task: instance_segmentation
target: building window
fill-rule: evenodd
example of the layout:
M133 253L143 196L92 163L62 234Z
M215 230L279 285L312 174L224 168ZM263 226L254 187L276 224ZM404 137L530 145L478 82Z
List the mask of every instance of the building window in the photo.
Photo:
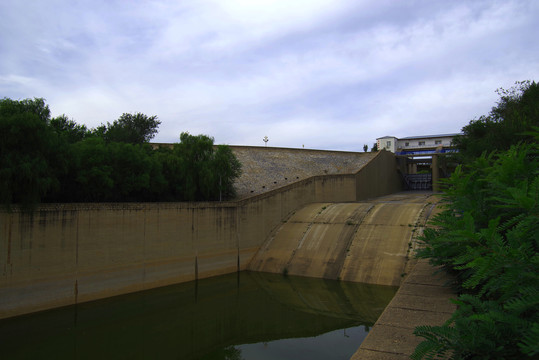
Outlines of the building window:
M405 142L405 146L408 147L409 146L409 142Z
M435 145L441 145L442 144L442 140L435 140Z
M391 141L387 141L386 144L386 148L391 148Z
M425 145L425 141L419 141L418 144L420 146L424 146Z

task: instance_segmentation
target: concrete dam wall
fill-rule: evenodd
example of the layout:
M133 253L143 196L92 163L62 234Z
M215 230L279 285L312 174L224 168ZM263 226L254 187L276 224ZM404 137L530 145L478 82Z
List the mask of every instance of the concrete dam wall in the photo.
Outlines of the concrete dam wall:
M432 194L395 194L368 201L349 203L315 203L307 205L292 215L261 247L249 266L249 270L334 279L384 285L399 285L406 270L411 251L415 245L414 236L416 231L421 230L434 207Z
M353 202L397 192L401 190L401 181L397 173L394 156L387 152L379 152L354 173L311 176L272 190L234 202L218 203L128 203L106 204L42 204L35 212L28 214L18 211L0 212L0 319L12 316L177 283L224 274L246 269L262 244L295 212L310 204ZM350 221L362 222L369 217L368 205L358 205ZM314 205L315 207L330 206L325 216L338 212L339 205ZM354 272L352 266L348 265L349 273ZM350 246L350 252L355 251L354 246ZM341 271L341 278L348 275Z

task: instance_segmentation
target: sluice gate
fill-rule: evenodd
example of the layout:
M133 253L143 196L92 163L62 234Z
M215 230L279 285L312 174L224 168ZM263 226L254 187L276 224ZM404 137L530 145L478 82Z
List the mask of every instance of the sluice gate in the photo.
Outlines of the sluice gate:
M432 173L427 173L425 174L405 174L403 175L406 186L407 189L412 190L432 190Z

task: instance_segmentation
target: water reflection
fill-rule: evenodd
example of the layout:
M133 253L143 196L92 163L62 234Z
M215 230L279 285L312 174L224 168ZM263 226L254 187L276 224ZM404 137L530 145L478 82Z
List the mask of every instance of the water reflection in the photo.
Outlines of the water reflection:
M246 359L300 359L299 355L311 351L320 355L324 347L332 349L350 347L352 352L343 358L348 359L359 345L365 335L364 326L371 326L395 293L396 287L380 286L269 274L245 272L151 290L0 321L0 335L3 358L78 359L112 358L117 359ZM351 345L343 345L347 339ZM310 355L303 358L316 359Z

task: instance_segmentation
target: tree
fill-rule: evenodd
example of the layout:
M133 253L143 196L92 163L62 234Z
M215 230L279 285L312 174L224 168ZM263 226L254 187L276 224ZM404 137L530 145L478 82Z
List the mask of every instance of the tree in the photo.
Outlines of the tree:
M418 252L419 257L429 258L431 264L441 266L455 275L458 298L455 302L458 306L451 319L441 326L418 326L414 333L426 339L417 346L412 358L491 359L536 359L539 355L539 162L539 87L535 82L525 81L508 90L499 89L500 99L489 114L471 122L463 128L463 134L454 140L460 152L459 157L462 163L445 183L444 199L445 209L435 216L421 238L425 244Z
M377 143L374 143L371 149L371 152L375 152L379 150L378 149Z
M54 129L56 133L65 138L68 143L74 143L82 140L89 135L89 132L85 125L81 125L77 124L74 120L70 120L65 114L57 117L50 120L49 125Z
M241 165L227 145L214 146L212 138L205 135L193 136L187 133L181 133L180 143L171 148L160 148L155 150L147 143L155 134L160 123L155 116L149 117L143 114L124 114L112 124L102 125L95 129L90 130L64 115L51 119L49 108L42 99L15 101L7 98L0 101L0 204L20 203L28 209L40 202L166 201L206 201L234 197L234 180L240 175Z
M459 152L457 159L461 161L467 161L480 156L482 152L502 151L510 148L510 146L521 141L530 142L534 139L526 134L539 124L539 84L528 81L517 82L515 86L507 90L501 88L497 90L500 99L490 113L472 121L462 128L462 135L456 136L453 140L454 145L458 148Z
M223 145L218 145L213 160L213 171L215 178L215 182L218 179L219 200L226 198L233 198L236 194L233 184L235 179L241 174L241 164L234 154L229 146Z
M210 188L214 180L212 176L210 164L213 154L213 138L205 135L199 135L195 136L185 132L180 134L180 144L175 144L174 151L175 155L180 158L180 163L183 179L184 188L183 189L183 196L185 200L193 201L207 199L211 196Z
M536 156L539 150L537 143L512 145L509 150L489 155L483 154L471 163L467 172L461 171L460 165L447 181L449 185L444 195L445 209L436 215L431 223L432 227L426 229L421 239L426 244L417 252L420 257L429 258L431 264L441 266L456 275L459 296L456 302L458 308L449 321L441 326L419 326L414 332L425 339L416 349L412 359L437 358L450 354L452 359L537 359L539 353L539 162ZM539 139L539 131L534 135Z
M94 137L75 143L71 149L74 155L74 161L71 167L71 173L67 182L63 184L67 197L61 200L68 202L93 202L112 201L114 194L114 183L113 174L115 170L110 161L111 155L108 146L102 138Z
M177 189L180 185L175 185L176 188L174 192L180 191L183 199L191 201L208 200L218 200L224 197L229 198L234 195L234 190L233 186L234 180L241 174L241 165L229 147L225 145L213 146L214 139L205 135L200 135L194 136L184 131L180 136L180 143L174 145L173 155L178 158L169 159L169 163L165 167L165 171L170 172L170 165L177 169L176 178L180 177L177 183L181 184L181 189Z
M367 152L368 150L368 145L366 144L364 144L363 148L364 152Z
M104 132L104 137L107 142L122 142L134 144L140 144L149 142L158 132L158 128L161 123L157 118L157 116L150 116L140 113L131 114L125 113L111 124L108 122Z
M0 203L8 206L13 203L20 203L25 207L30 207L39 202L43 197L57 189L59 185L58 177L66 171L67 151L67 145L52 129L49 125L50 119L50 111L43 98L27 99L18 101L5 98L0 101Z

